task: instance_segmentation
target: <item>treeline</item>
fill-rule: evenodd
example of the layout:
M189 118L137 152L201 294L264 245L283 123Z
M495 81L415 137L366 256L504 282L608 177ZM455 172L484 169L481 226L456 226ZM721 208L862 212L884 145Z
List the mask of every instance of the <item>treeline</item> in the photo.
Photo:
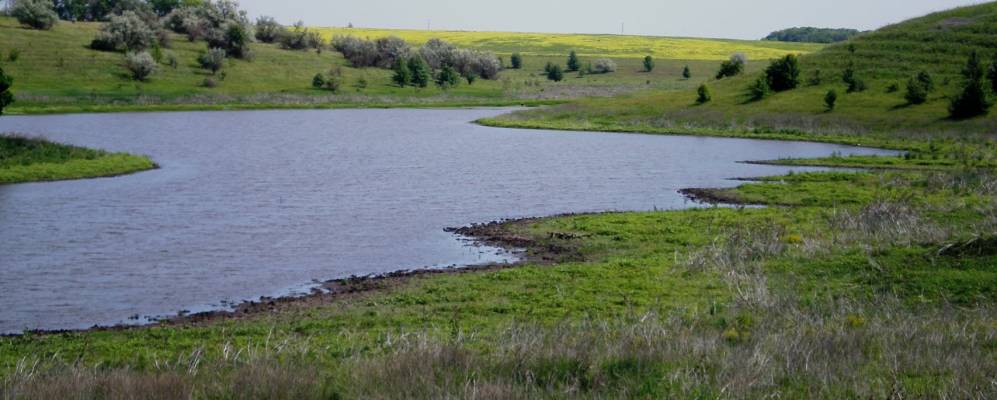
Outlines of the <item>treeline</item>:
M795 27L773 32L763 39L767 41L797 42L820 43L834 43L846 41L862 32L858 30L841 28L836 29L832 28L800 27Z

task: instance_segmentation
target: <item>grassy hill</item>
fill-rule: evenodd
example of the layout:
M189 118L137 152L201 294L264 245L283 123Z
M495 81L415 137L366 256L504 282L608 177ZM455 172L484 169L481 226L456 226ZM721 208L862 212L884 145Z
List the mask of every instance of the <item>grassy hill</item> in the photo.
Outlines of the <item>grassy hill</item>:
M521 50L525 55L525 69L503 71L499 80L489 81L481 80L446 91L433 87L422 89L396 87L390 84L390 70L349 68L339 52L327 51L321 53L281 50L277 46L257 43L252 46L256 58L252 61L230 60L223 70L224 78L218 87L206 88L201 85L209 73L197 66L196 57L207 48L204 42L190 43L182 36L174 35L171 50L180 62L176 69L162 64L147 83L129 80L122 54L92 50L87 47L99 28L99 24L62 22L51 31L24 30L12 18L0 17L0 61L7 72L16 78L15 89L18 100L9 111L15 113L128 110L133 109L181 109L379 106L421 106L531 104L593 96L608 96L650 88L677 89L693 87L710 74L715 62L735 52L742 52L754 59L776 57L789 52L814 51L818 46L763 42L592 35L546 35L461 32L349 30L352 34L375 37L394 33L416 44L439 35L460 45L505 54ZM614 56L620 67L616 73L579 78L569 74L565 82L549 83L540 73L547 61L563 64L571 47L576 45L584 58ZM317 73L327 71L334 66L341 66L346 86L337 94L310 88L311 79ZM658 58L657 67L652 73L642 73L640 57L651 53ZM683 80L680 73L686 64L693 70L694 79ZM19 51L17 62L7 59L11 50ZM368 82L366 89L355 87L362 78ZM337 31L322 29L327 38Z
M659 132L693 132L725 135L738 134L801 137L841 141L854 141L856 137L864 137L865 143L883 144L892 138L923 139L953 136L992 139L997 127L997 114L965 121L952 121L947 118L948 96L957 91L961 80L959 73L972 50L980 53L988 64L997 52L997 3L988 3L933 14L863 34L848 42L829 46L815 53L801 56L802 80L807 82L819 69L822 79L820 83L773 95L760 101L750 103L747 88L759 76L759 72L750 72L738 77L708 82L714 101L704 105L695 105L695 90L653 90L613 99L591 99L564 106L523 112L487 122L498 125ZM936 88L925 105L908 105L903 96L907 80L922 69L933 75ZM868 89L863 92L846 94L846 86L842 81L843 72L850 62L854 64L857 76L867 83ZM833 88L839 95L837 110L825 112L824 95ZM899 92L887 90L893 85L899 86ZM748 64L767 64L765 60Z

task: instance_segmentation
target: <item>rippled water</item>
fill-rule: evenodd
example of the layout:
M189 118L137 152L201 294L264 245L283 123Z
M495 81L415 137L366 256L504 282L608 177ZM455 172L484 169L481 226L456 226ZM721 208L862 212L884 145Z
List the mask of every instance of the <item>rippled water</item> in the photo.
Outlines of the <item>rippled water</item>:
M0 118L0 131L34 133L56 141L150 155L163 168L128 176L91 180L0 186L0 332L40 329L78 328L129 321L129 316L164 315L183 310L201 310L266 295L279 295L306 288L313 281L423 267L474 264L504 259L492 249L474 248L442 229L498 219L587 211L664 209L693 206L676 192L680 188L734 186L727 178L785 173L788 168L734 163L739 160L826 156L833 152L870 154L882 151L824 144L690 137L500 129L477 126L468 121L502 113L506 110L470 110L340 110L103 114Z

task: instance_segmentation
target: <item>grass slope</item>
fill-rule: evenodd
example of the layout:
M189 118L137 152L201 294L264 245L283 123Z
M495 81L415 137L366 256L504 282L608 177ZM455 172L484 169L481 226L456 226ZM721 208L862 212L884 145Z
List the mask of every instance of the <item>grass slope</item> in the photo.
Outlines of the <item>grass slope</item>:
M610 130L662 133L686 132L782 138L803 137L814 140L841 141L845 136L855 142L915 150L926 150L929 141L942 142L953 139L976 146L970 158L985 158L993 165L993 140L997 119L994 115L961 121L947 119L948 96L958 90L961 79L959 74L971 51L977 51L986 59L997 51L997 3L988 3L933 14L861 35L847 43L837 44L801 58L802 80L806 81L819 70L823 82L770 96L760 101L750 102L746 88L760 75L756 71L742 76L708 83L714 100L706 105L695 105L695 90L651 90L618 98L583 100L567 105L527 111L486 121L491 125L548 128ZM906 80L922 69L932 74L937 87L925 105L908 105L903 97ZM848 63L854 63L857 76L867 82L869 89L863 92L846 94L846 85L840 80ZM839 93L837 108L832 112L825 112L824 94L833 89ZM887 89L894 84L900 85L900 91L890 93ZM946 147L945 153L959 152Z
M103 151L53 143L45 140L5 135L0 135L0 185L26 182L77 179L121 175L156 168L155 164L148 158L124 153L110 153Z
M223 70L224 78L215 89L200 86L209 73L198 67L197 56L207 48L204 42L191 43L181 36L173 35L172 50L180 62L177 69L162 64L147 83L129 79L122 54L91 50L87 47L99 28L99 23L60 23L51 31L24 30L13 18L0 17L0 60L6 72L15 77L15 90L18 100L8 111L15 113L136 110L180 110L236 108L333 107L379 107L543 104L588 96L606 96L650 88L685 89L694 87L709 75L715 60L739 50L757 58L776 57L786 52L810 51L816 47L803 45L780 46L765 42L753 42L574 35L563 36L579 43L591 41L612 49L629 49L634 41L646 41L650 47L627 51L650 52L662 47L656 70L651 73L642 73L641 60L628 56L625 51L604 53L617 58L619 69L616 73L579 78L570 73L562 83L548 82L540 73L547 62L564 63L568 50L554 47L542 55L526 55L524 69L503 71L499 80L482 80L446 91L433 87L423 89L394 87L388 70L349 68L339 53L328 51L320 53L282 50L273 45L256 43L252 47L256 56L254 61L229 60ZM502 52L512 50L519 37L514 34L415 31L398 33L416 42L438 33L469 47ZM312 77L319 72L325 73L334 66L342 67L345 85L337 95L310 88ZM681 79L682 68L688 64L696 77L691 80ZM6 57L14 49L21 51L18 60L11 63ZM368 82L366 89L355 86L361 79ZM696 55L703 49L711 49L712 53ZM535 39L529 46L544 46ZM691 60L672 59L674 54ZM383 32L363 31L372 36Z

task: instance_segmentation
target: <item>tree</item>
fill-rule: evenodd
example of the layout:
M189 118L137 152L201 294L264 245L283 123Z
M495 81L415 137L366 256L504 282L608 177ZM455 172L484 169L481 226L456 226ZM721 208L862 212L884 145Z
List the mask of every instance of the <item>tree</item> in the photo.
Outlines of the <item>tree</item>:
M729 60L723 62L720 69L716 75L716 79L722 79L726 77L733 77L742 73L746 62L746 58L743 54L737 53L739 54L732 55Z
M800 70L798 56L790 54L780 59L774 60L765 71L769 87L776 92L780 92L795 89L799 84Z
M866 85L864 81L857 76L854 67L854 65L850 63L846 68L842 76L842 81L848 85L847 93L861 92L866 90Z
M769 81L765 76L761 76L748 88L749 95L751 101L759 101L763 99L769 95L772 90L770 86Z
M576 52L572 50L569 55L566 66L567 66L566 71L571 72L577 71L581 68L581 64Z
M514 69L521 69L522 67L522 58L520 54L518 53L513 53L510 60L511 62L511 68Z
M429 85L431 78L431 73L428 63L420 56L417 55L412 57L408 61L408 68L410 72L410 78L412 84L421 88L427 87Z
M845 41L861 33L860 31L853 29L838 29L807 27L797 27L773 32L763 39L767 41L799 42L822 43L835 43Z
M393 68L394 73L392 77L392 81L400 87L404 87L412 82L412 74L408 64L401 59L397 59Z
M226 58L226 53L224 49L216 48L212 48L198 57L198 61L203 68L210 70L215 75L223 66Z
M469 72L465 77L469 85L473 85L473 84L477 79L477 75L473 72Z
M460 75L453 67L449 65L445 65L440 71L437 76L436 81L437 85L442 88L445 89L456 87L459 83Z
M652 56L648 55L647 57L646 55L643 61L643 65L645 72L652 72L655 66L654 60Z
M974 50L971 54L963 71L964 81L963 87L959 94L951 99L949 109L950 117L954 119L964 119L986 114L991 105L988 100L983 84L984 70L977 53Z
M562 81L564 76L563 71L560 65L552 64L548 64L547 73L547 78L552 81L557 82Z
M933 89L933 82L931 76L926 72L922 71L916 76L910 79L907 84L907 90L904 96L908 103L914 105L922 104L926 102L930 93Z
M709 88L703 83L697 90L698 97L697 98L697 104L704 104L710 102L712 98Z
M685 79L690 79L692 76L689 66L685 66L682 73L682 77Z
M140 81L144 81L156 70L156 62L148 52L143 51L141 52L131 52L126 54L126 66L132 75L133 79Z
M221 28L221 35L213 35L208 38L209 46L215 48L220 48L225 50L227 55L235 58L246 59L251 58L251 53L249 45L253 39L250 33L250 28L244 23L232 20L225 23Z
M126 11L119 15L112 16L109 22L103 26L97 36L91 43L92 48L100 50L121 50L133 52L144 51L153 45L157 39L154 29L149 26L148 22L132 11Z
M313 78L312 83L312 87L317 89L325 86L326 80L325 76L321 73L317 73Z
M169 13L185 4L183 4L187 2L180 0L149 0L149 3L158 16L162 17L168 15Z
M0 68L0 115L2 115L4 109L15 101L13 94L11 89L14 81L13 77L6 75L2 68Z
M278 40L286 29L284 26L277 22L273 17L263 16L257 19L255 29L255 38L261 42L266 43L273 43Z
M835 109L838 96L836 91L832 89L827 92L824 98L825 107L828 112L832 111Z
M54 3L50 0L14 0L8 11L10 15L16 18L18 22L34 29L47 30L52 28L58 20L59 17L54 8Z

